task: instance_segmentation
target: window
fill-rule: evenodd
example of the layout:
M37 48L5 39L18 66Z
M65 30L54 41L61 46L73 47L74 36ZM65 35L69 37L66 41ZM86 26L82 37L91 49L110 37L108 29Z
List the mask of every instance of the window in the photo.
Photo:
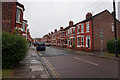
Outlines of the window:
M68 36L70 31L68 28Z
M112 22L112 32L114 32L114 24Z
M75 38L73 38L73 45L75 45Z
M70 34L72 34L72 28L70 28Z
M73 34L75 34L75 28L73 28Z
M77 33L81 32L80 31L80 26L78 24L77 29Z
M80 45L80 37L77 38L78 40L77 44Z
M67 44L67 40L66 38L65 44Z
M16 21L20 22L20 13L21 13L19 8L18 10L17 8L16 17Z
M86 36L86 47L90 48L90 36Z
M83 47L84 43L84 37L81 37L81 44Z
M81 27L81 33L84 33L84 24L82 24Z
M63 37L65 37L65 32L63 32Z
M25 31L25 23L23 21L23 31Z
M86 32L89 32L89 21L86 25Z

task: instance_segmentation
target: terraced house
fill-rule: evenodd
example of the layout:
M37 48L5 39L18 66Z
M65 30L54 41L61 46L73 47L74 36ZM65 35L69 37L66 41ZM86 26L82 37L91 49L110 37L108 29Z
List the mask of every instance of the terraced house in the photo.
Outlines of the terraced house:
M27 20L25 20L23 19L23 15L25 10L24 5L20 4L20 3L16 1L14 2L2 2L2 31L10 32L11 33L18 34L18 31L20 35L26 38L26 40L31 41L31 36L29 30L26 28L28 27Z
M93 16L91 13L87 13L86 15L86 19L75 24L71 21L69 22L69 26L67 26L67 27L63 29L63 26L61 29L56 32L51 34L48 36L55 35L53 34L57 33L57 38L52 39L54 37L51 37L51 42L52 45L53 40L58 40L56 41L55 42L57 42L58 43L54 46L59 46L73 49L87 51L100 51L101 47L101 41L103 45L103 50L106 50L107 49L106 45L108 40L114 39L114 19L113 14L114 16L113 12L111 13L107 10L105 10ZM117 25L117 38L120 38L120 23L117 19L116 21Z

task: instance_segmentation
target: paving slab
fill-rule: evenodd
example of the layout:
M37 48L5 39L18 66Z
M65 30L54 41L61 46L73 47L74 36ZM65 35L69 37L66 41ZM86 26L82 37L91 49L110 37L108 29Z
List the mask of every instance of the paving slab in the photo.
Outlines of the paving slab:
M42 73L41 78L48 78L48 75L44 74L43 75Z
M30 66L31 71L44 71L44 68L41 66Z
M44 67L41 62L40 59L39 55L37 54L36 49L35 51L32 46L32 49L29 49L27 55L25 59L24 57L24 60L20 62L20 63L14 70L12 78L33 78L38 79L36 78L41 78L41 76L42 74L44 78L44 75L43 74L49 75L48 74L44 69L43 67Z

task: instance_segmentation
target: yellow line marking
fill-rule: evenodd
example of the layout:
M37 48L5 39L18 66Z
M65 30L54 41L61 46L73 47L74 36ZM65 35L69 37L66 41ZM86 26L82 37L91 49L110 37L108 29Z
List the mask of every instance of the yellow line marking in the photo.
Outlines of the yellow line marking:
M50 63L45 57L42 57L42 58L49 68L53 73L54 74L56 78L61 78L57 80L63 79L59 76L61 75L57 72L56 71L52 65ZM38 52L40 56L43 56L39 51Z
M45 59L47 58L44 58L50 66L55 73L56 73L59 78L61 78L59 73L57 72L56 71L53 66L52 66L48 60Z
M57 76L52 69L44 59L43 57L43 59L44 61L53 73L55 76L55 77L59 78Z

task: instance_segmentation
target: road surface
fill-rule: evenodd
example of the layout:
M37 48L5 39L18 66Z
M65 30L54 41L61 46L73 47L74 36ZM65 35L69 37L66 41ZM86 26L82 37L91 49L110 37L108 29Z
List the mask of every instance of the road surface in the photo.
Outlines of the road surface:
M84 55L76 53L76 51L73 51L62 48L56 47L48 47L47 46L46 51L41 51L37 53L41 53L39 54L43 56L41 57L42 61L46 67L53 78L117 78L118 76L118 62L110 60L105 59L92 56Z

